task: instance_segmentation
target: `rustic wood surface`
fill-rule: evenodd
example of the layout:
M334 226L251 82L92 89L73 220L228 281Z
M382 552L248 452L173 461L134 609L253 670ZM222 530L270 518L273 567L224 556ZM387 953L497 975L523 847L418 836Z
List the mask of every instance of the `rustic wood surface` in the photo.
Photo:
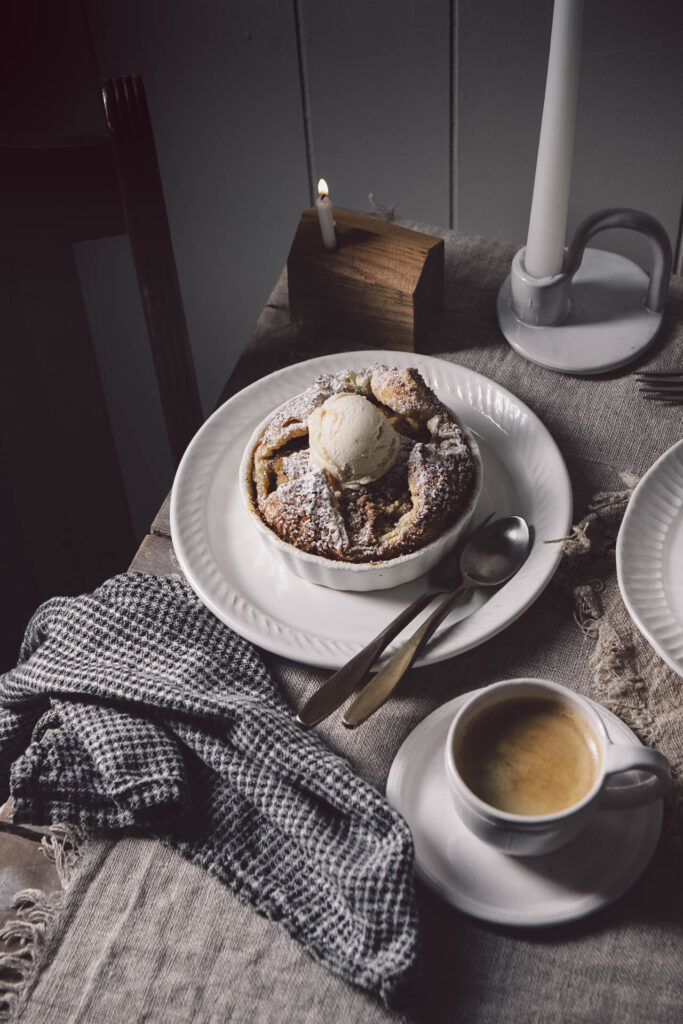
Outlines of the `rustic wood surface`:
M317 210L311 207L302 214L287 260L290 310L295 319L346 330L349 336L362 338L373 346L412 351L422 342L442 305L444 276L444 243L442 239L355 212L334 207L333 211L338 248L334 253L327 252L323 246Z

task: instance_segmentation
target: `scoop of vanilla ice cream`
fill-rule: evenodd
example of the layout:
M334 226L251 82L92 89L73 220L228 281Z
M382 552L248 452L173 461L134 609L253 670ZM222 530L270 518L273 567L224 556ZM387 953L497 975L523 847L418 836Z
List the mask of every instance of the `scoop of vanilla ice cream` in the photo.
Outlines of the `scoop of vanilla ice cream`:
M352 489L379 479L393 466L400 448L400 437L383 413L366 398L358 394L340 393L331 396L309 416L308 421L311 460L316 468L328 470L344 487Z

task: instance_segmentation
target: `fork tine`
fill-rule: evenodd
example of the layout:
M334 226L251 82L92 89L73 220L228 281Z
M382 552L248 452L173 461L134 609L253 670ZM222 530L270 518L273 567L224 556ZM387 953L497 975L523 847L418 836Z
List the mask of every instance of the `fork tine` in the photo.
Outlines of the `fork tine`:
M646 393L641 393L644 400L654 401L668 405L679 405L683 404L683 392L672 396L671 393L661 394L663 393L654 392Z
M678 405L683 404L683 370L651 370L636 372L636 379L641 397L648 401L654 401L667 405Z
M675 380L679 380L683 379L683 371L641 371L636 374L636 378L641 381L665 381L668 379Z
M672 397L683 393L683 384L671 386L650 385L646 386L642 386L638 389L641 394L659 394L663 396L668 396Z

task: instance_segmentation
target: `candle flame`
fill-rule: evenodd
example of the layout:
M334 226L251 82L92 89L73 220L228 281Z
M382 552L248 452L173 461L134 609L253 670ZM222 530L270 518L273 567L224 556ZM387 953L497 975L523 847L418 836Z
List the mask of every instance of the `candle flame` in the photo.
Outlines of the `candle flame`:
M318 183L318 192L320 196L327 196L329 193L328 185L325 179L321 178Z

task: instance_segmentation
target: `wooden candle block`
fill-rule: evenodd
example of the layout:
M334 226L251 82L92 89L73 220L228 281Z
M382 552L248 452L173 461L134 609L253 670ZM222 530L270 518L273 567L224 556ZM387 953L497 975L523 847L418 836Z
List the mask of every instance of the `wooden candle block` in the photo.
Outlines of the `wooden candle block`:
M444 240L354 212L334 207L338 250L331 253L324 250L316 208L310 208L303 213L287 259L291 318L311 320L377 347L410 351L419 346L441 307L443 299Z

